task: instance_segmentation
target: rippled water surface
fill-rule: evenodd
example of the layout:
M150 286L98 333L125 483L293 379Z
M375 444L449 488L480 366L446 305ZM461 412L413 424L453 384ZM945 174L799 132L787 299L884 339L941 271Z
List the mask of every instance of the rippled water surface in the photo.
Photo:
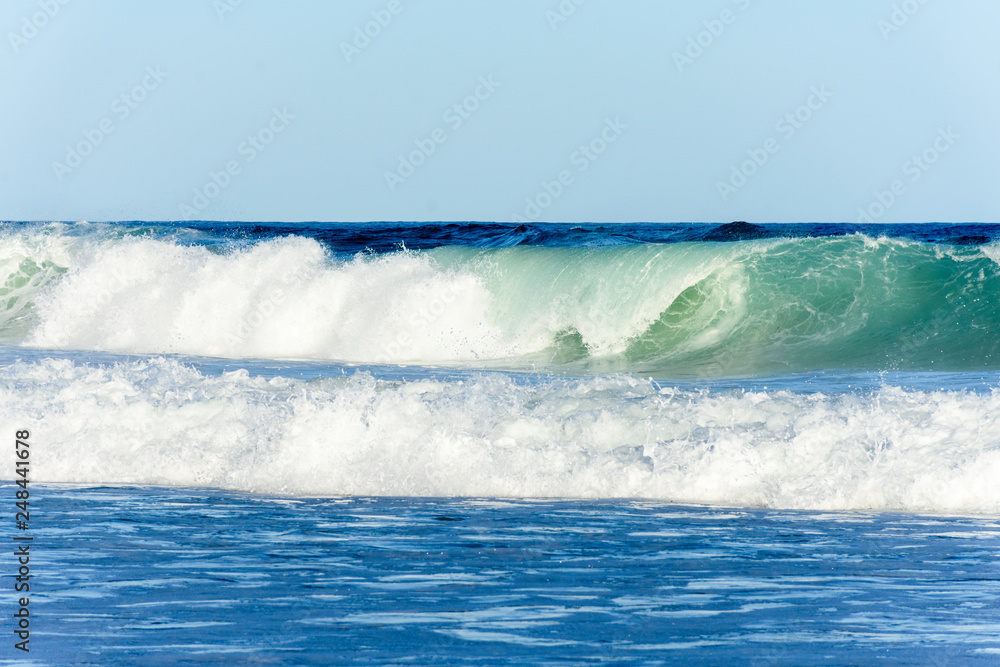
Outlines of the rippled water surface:
M32 653L34 664L409 664L413 665L580 664L1000 664L1000 522L995 518L711 508L628 500L568 501L384 498L288 499L189 489L32 486ZM4 497L13 497L13 487L5 483Z

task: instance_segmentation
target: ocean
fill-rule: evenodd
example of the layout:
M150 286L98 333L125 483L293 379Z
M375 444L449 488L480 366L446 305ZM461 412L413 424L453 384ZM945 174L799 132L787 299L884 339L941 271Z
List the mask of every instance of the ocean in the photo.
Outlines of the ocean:
M0 429L12 449L0 493L9 507L6 618L14 620L0 664L395 664L428 665L1000 664L1000 228L994 225L330 223L0 223ZM17 549L30 543L30 591L18 593Z

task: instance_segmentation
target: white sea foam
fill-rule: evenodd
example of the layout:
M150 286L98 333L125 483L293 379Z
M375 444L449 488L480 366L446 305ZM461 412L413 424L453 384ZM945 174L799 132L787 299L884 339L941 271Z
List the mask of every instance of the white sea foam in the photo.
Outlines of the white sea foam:
M258 244L242 250L220 255L204 247L178 245L152 239L135 239L93 248L56 286L38 297L39 324L27 343L32 346L124 352L167 352L229 357L314 358L366 361L450 360L497 354L497 334L487 325L482 311L488 300L473 276L438 270L428 257L404 253L342 261L332 260L317 242L299 237Z
M96 367L64 359L12 364L0 371L0 430L6 433L31 426L32 475L35 482L188 485L294 495L387 495L509 497L639 497L712 504L834 510L867 508L976 513L1000 513L1000 392L918 391L887 386L870 394L809 395L786 392L686 392L631 378L552 379L523 383L503 374L485 374L447 381L428 377L407 382L379 380L366 373L310 381L250 376L246 371L209 376L173 360L153 359Z
M757 375L839 368L953 370L996 368L1000 345L991 333L1000 317L995 295L1000 287L996 248L932 245L862 236L780 239L726 243L683 243L596 247L440 248L342 257L310 237L283 236L255 242L201 235L189 230L147 230L95 225L0 228L0 343L45 348L132 353L518 368L557 366L589 372L647 372L663 377L686 375Z
M712 247L679 251L646 246L625 251L581 251L567 262L565 249L517 249L481 255L478 250L450 248L427 252L333 258L318 241L290 236L220 253L207 246L185 245L150 237L76 242L58 276L35 277L33 327L24 343L33 347L137 353L174 353L238 358L255 357L354 361L439 363L509 359L544 353L563 332L575 332L590 355L619 355L633 338L643 333L685 289L719 271L727 285L705 309L704 331L678 348L678 353L716 343L722 327L728 334L739 320L740 265L727 263ZM656 276L639 284L628 277Z

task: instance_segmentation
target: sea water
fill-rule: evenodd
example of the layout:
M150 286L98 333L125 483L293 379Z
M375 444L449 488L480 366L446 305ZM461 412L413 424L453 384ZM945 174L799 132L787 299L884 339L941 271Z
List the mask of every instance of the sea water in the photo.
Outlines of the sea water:
M4 223L0 233L0 425L12 444L16 430L31 429L32 653L3 649L0 658L35 660L37 664L250 663L562 664L625 663L941 664L1000 661L997 557L1000 553L1000 247L998 229L983 225L340 225ZM2 479L15 480L13 457Z

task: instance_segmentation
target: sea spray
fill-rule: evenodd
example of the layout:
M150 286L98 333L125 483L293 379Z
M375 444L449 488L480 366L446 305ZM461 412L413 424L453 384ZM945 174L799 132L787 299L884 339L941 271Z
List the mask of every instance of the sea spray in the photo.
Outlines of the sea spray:
M578 373L642 373L659 377L757 375L825 369L902 370L988 370L1000 368L1000 273L994 245L958 245L862 235L614 245L593 247L446 247L378 253L339 254L315 238L287 234L252 241L204 239L199 236L95 226L89 234L57 227L10 229L0 236L1 304L0 339L37 348L380 363L439 364Z
M308 496L360 495L407 496L648 498L736 506L817 509L866 509L977 513L1000 513L1000 391L913 390L890 385L860 391L807 393L784 390L686 389L634 378L520 378L500 373L476 373L449 379L424 376L408 381L382 379L368 372L308 380L251 375L245 369L212 375L175 360L154 359L99 365L62 359L14 363L0 370L0 427L9 430L30 419L33 437L46 445L32 467L37 481L94 484L193 486Z

